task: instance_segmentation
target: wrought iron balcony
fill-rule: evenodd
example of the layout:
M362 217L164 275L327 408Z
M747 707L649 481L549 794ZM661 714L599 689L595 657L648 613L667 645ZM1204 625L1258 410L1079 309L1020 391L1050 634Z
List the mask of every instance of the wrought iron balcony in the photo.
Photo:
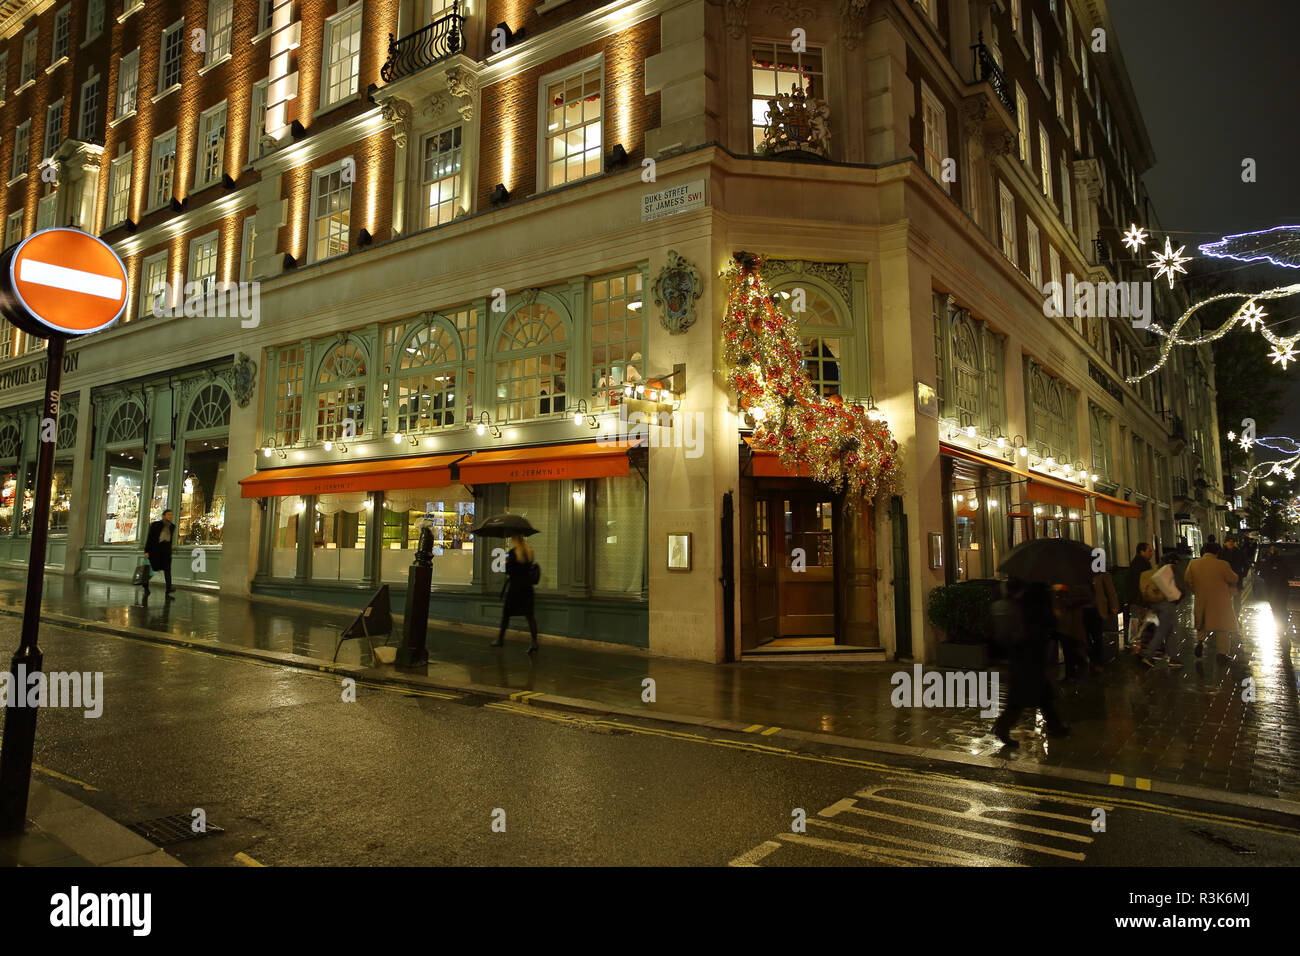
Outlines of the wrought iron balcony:
M463 44L463 30L465 17L459 14L459 0L454 0L451 13L398 40L389 33L389 55L381 71L381 77L387 84L405 76L409 76L461 51Z
M1172 480L1173 497L1178 498L1189 499L1187 479L1183 476L1175 475Z
M1096 265L1109 266L1113 264L1113 260L1109 245L1105 240L1098 238L1093 240L1094 254L1094 261Z
M982 30L978 35L979 42L971 48L975 53L976 82L987 82L1012 117L1016 117L1016 102L1006 77L990 50L983 42Z

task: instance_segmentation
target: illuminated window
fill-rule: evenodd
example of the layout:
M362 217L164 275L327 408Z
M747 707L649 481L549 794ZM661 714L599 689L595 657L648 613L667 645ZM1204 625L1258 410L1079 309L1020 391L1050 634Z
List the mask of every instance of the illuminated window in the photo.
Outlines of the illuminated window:
M23 238L23 210L19 209L8 215L6 219L4 238L4 247L8 248Z
M1029 279L1036 290L1041 289L1043 285L1043 280L1041 264L1041 252L1040 231L1032 219L1026 218Z
M322 106L330 106L355 94L358 88L362 13L362 3L357 3L325 21L323 87Z
M1013 264L1018 264L1018 258L1015 219L1015 205L1013 196L1005 183L999 183L999 204L1001 235L1001 247L1004 254Z
M29 165L31 120L28 119L18 126L15 132L13 161L11 178L15 178L28 172Z
M78 138L84 142L96 142L100 139L101 131L99 124L100 108L100 79L98 75L90 78L81 88L81 108L79 122Z
M191 241L190 248L188 278L187 283L195 283L199 285L204 296L214 291L217 277L217 260L219 233L215 232Z
M248 281L251 277L251 266L256 233L255 228L255 215L248 215L243 222L242 228L239 281Z
M51 51L51 62L52 66L67 57L69 48L70 32L71 4L67 4L57 12L54 19L54 33Z
M115 116L122 117L134 113L136 109L138 86L139 49L137 48L120 60L119 64L116 111Z
M150 174L150 208L157 208L168 204L174 196L174 181L176 150L176 131L174 128L153 140Z
M64 101L60 99L47 107L44 147L42 155L46 160L53 154L63 140L62 119Z
M203 113L200 119L197 147L197 161L195 189L202 188L219 180L224 172L227 106L225 101Z
M753 147L756 152L764 139L764 131L768 125L769 102L779 95L789 95L795 87L811 98L825 99L824 56L822 47L809 45L803 53L793 53L788 41L758 41L751 48L751 122Z
M184 23L183 18L163 31L160 42L158 93L162 93L181 83L181 65L184 48Z
M565 411L567 397L566 366L568 348L567 323L555 309L540 303L519 308L505 321L497 338L495 370L495 420L514 422L541 417Z
M1041 179L1041 186L1043 193L1049 200L1053 198L1053 173L1050 160L1050 143L1045 125L1039 123L1039 163Z
M33 29L26 34L23 41L20 80L20 85L34 79L36 70L37 43L38 33L37 29Z
M1023 90L1017 82L1015 90L1017 110L1016 117L1018 128L1018 137L1019 157L1022 162L1029 162L1029 142L1028 135L1029 123L1028 100Z
M643 384L647 370L643 356L647 351L647 326L643 319L646 313L643 290L643 275L638 270L593 280L591 287L591 373L594 389L588 403L593 409L619 404L624 386Z
M449 221L458 214L457 204L461 174L462 152L462 127L456 126L431 135L425 139L422 174L425 209L425 226L435 226Z
M57 208L57 193L53 192L39 200L36 227L37 231L52 228L56 224L55 219Z
M101 33L104 25L106 0L88 0L85 41L89 41Z
M317 173L313 178L312 201L312 233L311 258L315 261L346 253L349 249L350 207L352 184L344 182L341 167Z
M1033 52L1035 72L1039 80L1045 83L1046 79L1043 46L1041 29L1036 16L1031 14Z
M302 436L303 395L304 391L304 348L300 344L279 349L276 363L276 398L273 431L277 445L290 445L298 443Z
M107 226L112 226L122 222L128 217L132 172L133 152L130 151L112 161L110 168L110 190Z
M229 55L231 51L231 39L233 28L233 0L209 0L207 36L207 64L214 64Z
M947 155L947 129L946 112L943 107L928 86L922 81L921 90L925 167L930 176L942 185L945 191L950 191L951 184L943 180L943 163Z
M316 442L346 438L349 419L354 423L354 435L361 436L366 428L366 405L367 367L365 355L357 343L349 340L334 347L322 361L317 379L317 421L315 431Z
M249 149L248 160L249 164L262 156L262 139L266 134L266 118L267 100L269 80L264 79L254 83L251 92Z
M153 317L155 304L163 294L167 276L168 256L165 251L145 259L141 268L141 290L139 300L139 317L144 318ZM164 300L159 309L169 304Z
M544 142L545 182L548 189L602 172L602 111L603 59L598 58L592 66L555 79L543 81L544 98Z

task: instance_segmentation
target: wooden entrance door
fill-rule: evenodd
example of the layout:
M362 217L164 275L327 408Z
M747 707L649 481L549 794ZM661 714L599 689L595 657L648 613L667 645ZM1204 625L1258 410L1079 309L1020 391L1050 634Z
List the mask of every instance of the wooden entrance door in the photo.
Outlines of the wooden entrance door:
M778 636L836 636L836 625L834 504L829 495L818 493L783 492L770 497L770 507L776 510L774 539L779 555L777 578Z

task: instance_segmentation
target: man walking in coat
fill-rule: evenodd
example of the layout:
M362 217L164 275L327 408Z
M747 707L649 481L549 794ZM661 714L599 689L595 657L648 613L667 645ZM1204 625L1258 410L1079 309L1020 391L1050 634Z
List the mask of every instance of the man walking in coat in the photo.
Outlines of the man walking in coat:
M154 572L162 571L164 575L166 586L166 596L174 593L171 570L172 548L176 530L172 520L173 512L170 508L163 511L162 520L155 521L150 524L144 551ZM145 593L150 592L147 578L144 584Z
M1238 577L1228 563L1220 558L1220 546L1212 541L1204 546L1202 556L1189 563L1184 579L1195 600L1195 623L1197 634L1196 657L1202 656L1204 642L1208 632L1214 632L1216 637L1216 660L1228 661L1228 634L1237 632L1238 626L1233 600L1234 590Z
M1125 634L1132 641L1132 620L1142 620L1148 607L1141 593L1141 577L1144 572L1152 570L1152 562L1154 558L1154 548L1150 543L1140 542L1137 546L1135 555L1128 570L1127 587L1128 604L1125 609ZM1139 653L1144 643L1142 635L1135 639L1131 649Z

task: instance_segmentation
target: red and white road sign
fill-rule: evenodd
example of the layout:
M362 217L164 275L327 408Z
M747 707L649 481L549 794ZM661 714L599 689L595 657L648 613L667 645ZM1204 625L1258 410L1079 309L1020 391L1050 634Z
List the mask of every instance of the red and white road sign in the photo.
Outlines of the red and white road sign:
M35 233L6 252L0 262L0 297L6 318L25 331L42 338L55 334L76 337L107 328L119 319L125 310L127 295L127 279L125 267L112 248L95 236L72 228L52 228Z

